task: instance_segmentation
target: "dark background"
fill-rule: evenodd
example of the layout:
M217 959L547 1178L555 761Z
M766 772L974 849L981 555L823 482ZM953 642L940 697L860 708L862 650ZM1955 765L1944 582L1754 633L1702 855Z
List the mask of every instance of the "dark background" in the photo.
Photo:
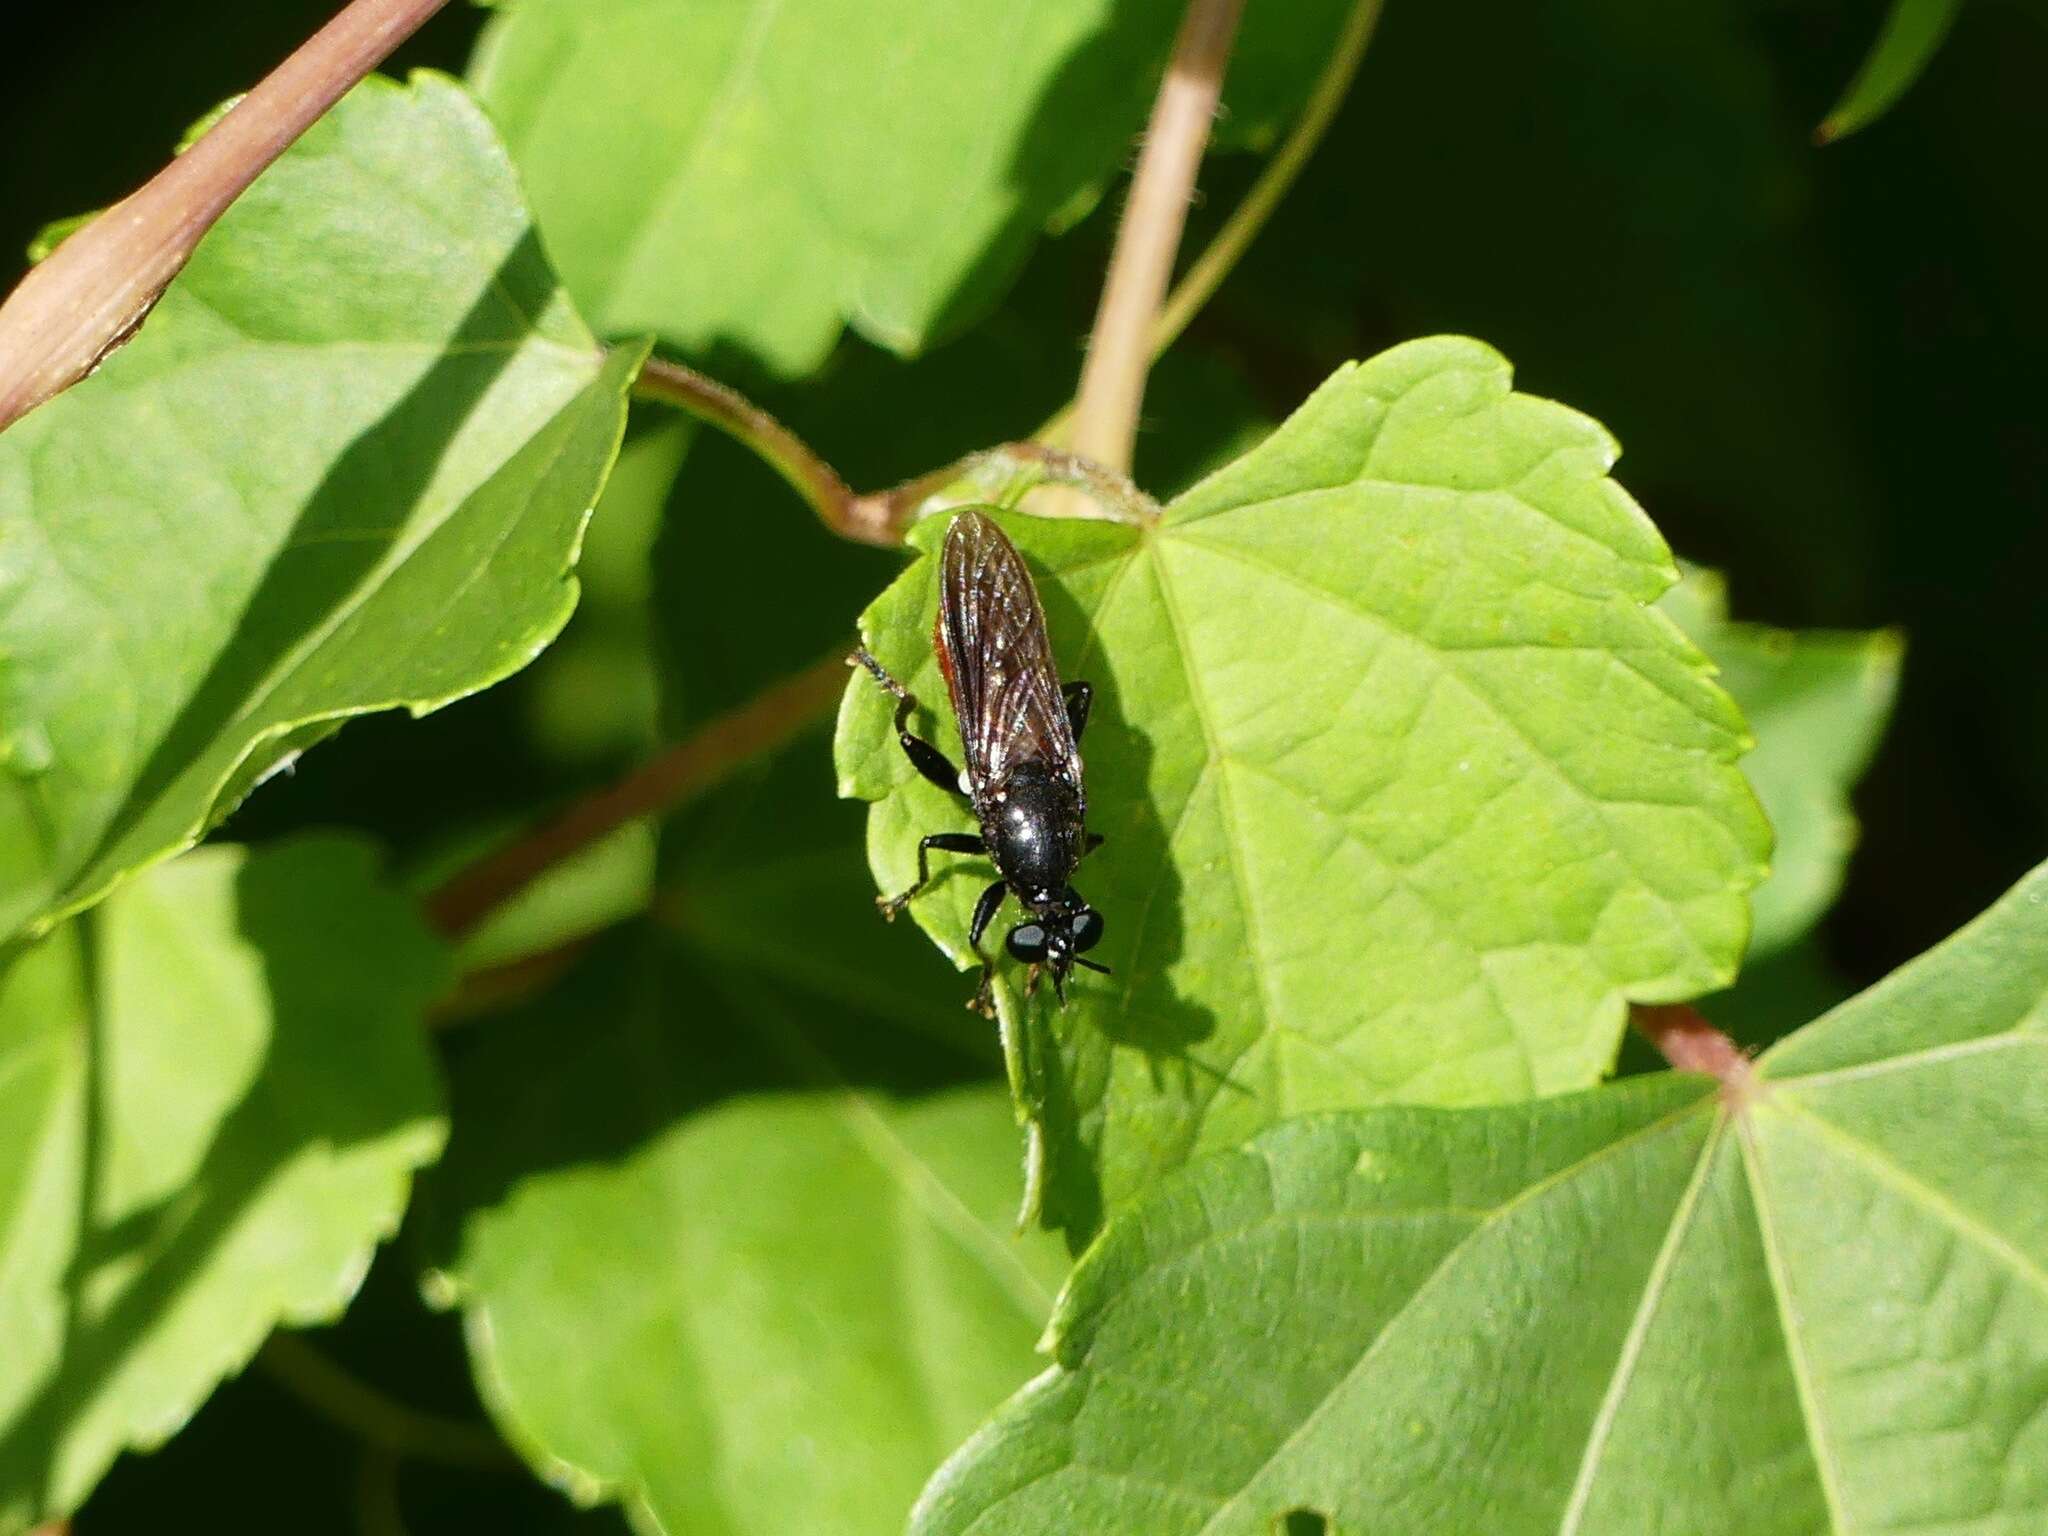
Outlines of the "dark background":
M1349 105L1291 200L1162 375L1150 400L1139 474L1163 490L1228 432L1285 413L1338 362L1414 335L1454 329L1484 337L1516 361L1520 385L1597 415L1625 445L1621 476L1684 555L1727 570L1737 616L1793 625L1901 627L1908 643L1899 713L1857 801L1865 839L1820 945L1848 981L1866 982L1944 936L2048 854L2048 284L2048 200L2041 195L2048 142L2048 16L2039 4L1973 0L1927 75L1889 117L1840 145L1816 150L1809 135L1875 36L1883 6L1846 0L1704 0L1678 7L1609 0L1521 4L1392 0ZM330 13L318 0L162 0L46 9L8 23L0 101L0 280L42 222L116 199L149 175L189 121L263 72ZM859 483L878 483L1028 428L1070 388L1111 228L1108 206L1037 256L1004 316L912 366L850 341L825 378L769 397ZM233 829L250 837L343 815L423 860L453 825L482 824L590 781L616 764L531 741L522 680L422 722L365 721L309 757L298 779L252 804ZM357 1529L356 1449L255 1374L224 1390L168 1453L124 1460L77 1524L84 1533L162 1525L166 1511L207 1511L209 1529ZM888 572L887 560L802 537L796 561L833 600L805 603L769 644L718 652L719 624L666 623L674 723L819 653ZM424 1405L473 1412L454 1326L422 1320L401 1267L387 1260L333 1346L366 1374ZM571 1521L553 1496L513 1480L406 1470L403 1511L417 1531L486 1519L519 1530ZM694 446L673 504L767 503L801 533L802 511L736 449ZM460 70L479 16L453 7L394 61ZM1192 239L1228 211L1257 164L1240 157L1210 167ZM721 556L744 561L752 535L727 526ZM488 778L448 770L480 759Z

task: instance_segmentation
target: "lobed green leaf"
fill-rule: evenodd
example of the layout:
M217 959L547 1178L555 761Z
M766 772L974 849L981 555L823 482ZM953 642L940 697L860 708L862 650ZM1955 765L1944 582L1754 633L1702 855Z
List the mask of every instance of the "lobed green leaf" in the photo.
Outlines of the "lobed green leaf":
M916 1536L1110 1529L1131 1536L1271 1536L1293 1518L1338 1536L1485 1530L1493 1536L1630 1536L1648 1530L1771 1536L1910 1528L2020 1536L2048 1522L2048 1100L2048 865L1950 941L1787 1040L1731 1085L1670 1073L1550 1101L1457 1112L1399 1108L1304 1117L1184 1170L1120 1216L1075 1272L1052 1327L1057 1363L972 1439L929 1486L911 1526Z
M378 879L368 848L337 838L311 838L257 852L215 846L158 868L18 955L0 977L0 1340L0 1530L17 1531L74 1510L122 1448L150 1449L174 1435L220 1379L242 1368L273 1325L331 1321L356 1291L376 1243L397 1227L414 1171L438 1155L446 1129L422 1018L445 978L446 958L405 897Z
M1062 673L1099 686L1085 743L1090 826L1107 839L1075 878L1109 923L1099 955L1116 975L1076 978L1064 1013L1000 988L1020 1097L1044 1135L1047 1216L1080 1235L1168 1168L1302 1111L1397 1100L1461 1105L1592 1084L1611 1065L1629 1001L1679 1000L1727 984L1748 939L1747 891L1760 881L1770 833L1734 760L1749 744L1739 713L1675 625L1650 607L1677 575L1662 541L1608 472L1616 449L1598 425L1560 406L1512 392L1506 362L1475 341L1418 341L1339 372L1261 447L1177 498L1156 526L1005 518L1038 576ZM842 706L838 755L842 792L871 800L869 860L885 892L911 884L919 834L969 824L963 807L915 775L895 745L886 696L856 676ZM930 737L958 743L930 647L935 561L909 569L862 618L871 649L922 698ZM948 955L967 963L966 923L983 874L942 857L943 878L911 910ZM914 536L929 551L944 531L935 520Z
M636 356L628 348L606 362L549 271L503 153L478 109L454 83L423 74L406 86L369 80L320 121L223 216L135 339L92 377L0 435L0 939L91 903L127 872L190 844L263 777L349 714L402 706L421 713L493 683L525 664L561 627L576 599L572 567L585 519L616 451Z

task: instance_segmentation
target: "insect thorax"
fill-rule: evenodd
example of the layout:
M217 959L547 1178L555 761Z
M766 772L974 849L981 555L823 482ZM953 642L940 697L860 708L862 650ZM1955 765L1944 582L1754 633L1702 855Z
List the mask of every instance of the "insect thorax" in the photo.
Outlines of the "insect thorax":
M1082 850L1085 804L1078 785L1052 771L1043 761L1034 759L1018 765L1004 780L977 800L984 840L998 870L1027 906L1042 906L1064 891Z

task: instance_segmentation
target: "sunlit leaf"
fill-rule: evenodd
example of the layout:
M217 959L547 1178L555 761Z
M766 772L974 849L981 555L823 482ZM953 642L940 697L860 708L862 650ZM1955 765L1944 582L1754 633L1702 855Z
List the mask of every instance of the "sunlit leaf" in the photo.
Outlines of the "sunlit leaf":
M1669 1074L1539 1103L1461 1111L1394 1109L1305 1117L1183 1171L1119 1217L1075 1273L1053 1325L1057 1365L1005 1408L933 1481L911 1526L916 1536L1116 1530L1122 1536L1274 1536L1296 1512L1337 1536L1481 1531L1500 1536L1637 1536L1646 1530L1755 1536L1908 1529L2021 1536L2048 1523L2048 1096L2048 865L1961 934L1773 1049L1738 1086Z
M422 1025L427 1004L444 981L445 958L404 897L378 880L363 845L325 837L251 854L228 846L201 850L125 886L94 913L61 926L0 974L0 1340L0 1529L15 1530L73 1509L124 1447L151 1448L173 1434L222 1377L239 1369L275 1324L332 1320L355 1292L376 1244L397 1226L413 1171L436 1156L446 1131Z
M1168 1168L1298 1111L1395 1100L1466 1104L1585 1086L1611 1065L1628 1000L1677 1000L1726 984L1742 951L1769 833L1735 761L1748 743L1741 718L1698 654L1652 604L1677 574L1655 529L1607 473L1616 448L1595 422L1510 389L1507 364L1478 342L1418 341L1340 372L1261 447L1173 501L1156 527L1009 517L1005 523L1036 566L1063 674L1099 685L1085 755L1092 827L1107 839L1075 881L1106 917L1108 978L1078 977L1064 1014L1044 1000L1021 1031L1014 987L1001 990L1027 1104L1045 1125L1049 1216L1078 1232ZM914 774L895 744L887 698L860 676L847 692L838 745L842 791L873 800L869 857L883 890L911 884L919 834L968 825L964 808ZM935 561L916 563L862 619L875 651L923 699L933 740L958 745L930 646ZM966 923L986 867L941 855L942 879L911 911L951 956L967 962ZM916 532L927 550L944 532L936 519Z
M0 434L0 937L80 907L132 869L188 844L255 782L350 713L403 706L422 712L488 685L524 665L560 628L576 598L570 570L585 519L615 451L635 359L628 350L606 363L547 268L504 155L479 111L452 82L424 75L404 87L372 80L321 121L224 216L136 338L93 377Z
M989 305L1008 285L1043 225L1084 205L1126 162L1157 86L1183 7L1180 0L1045 0L1024 6L965 0L511 0L491 23L470 72L508 138L571 290L603 332L649 332L696 353L729 348L783 374L806 374L825 359L846 324L892 350L912 353ZM1223 118L1230 142L1263 142L1296 108L1348 7L1336 0L1249 9L1246 64Z

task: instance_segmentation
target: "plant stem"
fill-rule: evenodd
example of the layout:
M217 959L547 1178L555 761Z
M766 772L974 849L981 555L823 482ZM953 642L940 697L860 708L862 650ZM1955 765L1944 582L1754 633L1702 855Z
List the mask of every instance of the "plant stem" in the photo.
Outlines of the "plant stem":
M873 500L856 494L840 474L776 418L728 386L684 365L652 357L643 366L633 388L639 397L672 405L712 425L744 445L772 469L808 504L829 530L855 541L887 545L894 542L863 503Z
M1307 165L1341 107L1369 45L1383 7L1383 0L1357 0L1327 64L1315 83L1300 116L1236 208L1170 292L1154 322L1149 339L1154 362L1181 335L1244 255ZM1077 403L1071 400L1031 436L1045 442L1062 442L1072 427Z
M1151 116L1140 160L1119 227L1079 389L1074 447L1083 456L1118 472L1130 469L1146 375L1153 355L1150 339L1161 310L1202 156L1207 144L1244 0L1191 0Z
M357 1477L357 1529L360 1536L408 1536L404 1521L398 1481L400 1466L398 1457L388 1450L377 1446L365 1446Z
M789 740L826 712L841 693L846 673L844 657L836 653L770 687L604 789L571 805L564 813L513 844L461 870L429 895L425 904L430 921L443 933L456 938L473 930L485 916L529 886L546 871L624 824L666 811L722 781L739 766Z
M365 1383L309 1343L289 1333L278 1332L265 1343L257 1360L273 1379L308 1406L370 1444L395 1455L458 1466L494 1469L517 1467L518 1461L509 1448L485 1427L430 1414L404 1404Z
M1711 1075L1721 1081L1725 1095L1738 1102L1754 1092L1755 1080L1750 1057L1695 1009L1686 1004L1658 1005L1636 1004L1631 1009L1631 1024L1660 1052L1675 1070Z
M801 496L828 530L853 541L891 548L900 546L905 529L933 497L964 481L979 499L988 499L1014 478L1028 474L1040 482L1074 487L1086 492L1100 515L1133 523L1156 518L1158 507L1123 475L1068 451L1033 442L1010 443L982 450L888 490L857 494L836 470L779 420L731 387L682 364L650 358L634 385L639 397L673 406L714 426L753 452Z
M1173 289L1157 317L1150 337L1155 357L1173 343L1216 291L1299 177L1342 104L1370 42L1382 10L1383 0L1359 0L1347 20L1330 59L1316 82L1299 119L1230 216Z
M447 0L355 0L259 83L190 148L134 193L75 234L23 279L0 309L0 430L84 376L135 330L204 235L234 200L326 110L442 7Z

